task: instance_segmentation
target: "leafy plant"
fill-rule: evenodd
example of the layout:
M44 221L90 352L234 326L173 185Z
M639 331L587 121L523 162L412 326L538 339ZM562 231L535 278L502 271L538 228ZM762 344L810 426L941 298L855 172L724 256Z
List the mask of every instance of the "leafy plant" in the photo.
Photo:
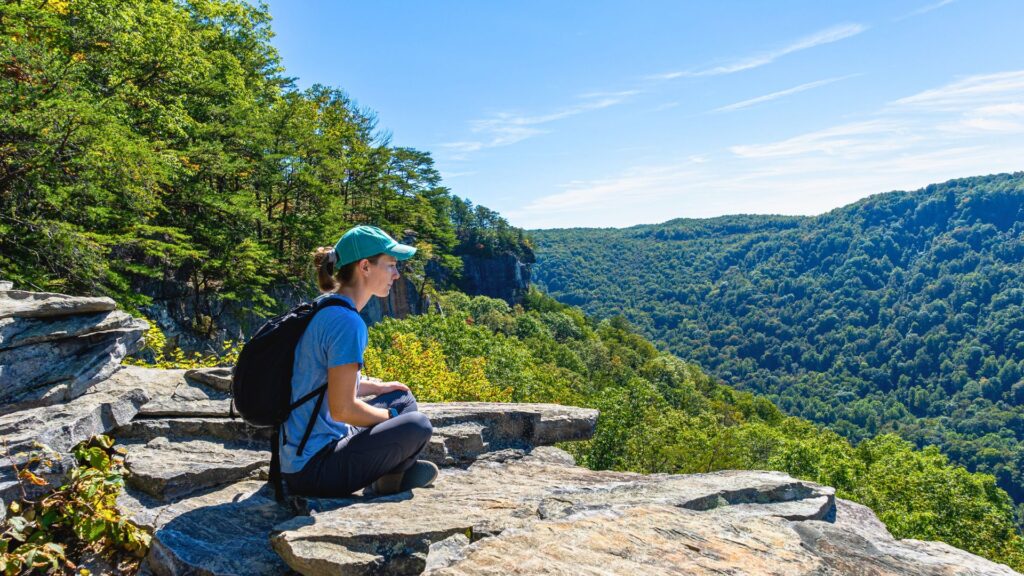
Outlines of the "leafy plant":
M219 354L201 354L195 351L188 353L180 348L169 343L166 336L156 323L150 320L150 327L144 335L145 346L132 357L127 357L121 362L125 365L151 367L166 369L188 369L232 365L236 363L243 343L229 340L223 342L223 352Z
M35 500L28 498L28 490L23 490L23 498L8 505L7 516L0 525L0 571L4 576L38 571L52 573L77 567L71 559L85 553L94 553L116 562L121 570L133 571L147 551L152 537L144 530L122 517L116 506L116 499L123 487L123 449L115 447L113 439L100 435L78 445L72 450L78 465L68 472L61 486ZM39 466L51 466L61 456L40 444L37 449L28 455L24 464L15 467L20 483L45 488L50 483L34 471Z

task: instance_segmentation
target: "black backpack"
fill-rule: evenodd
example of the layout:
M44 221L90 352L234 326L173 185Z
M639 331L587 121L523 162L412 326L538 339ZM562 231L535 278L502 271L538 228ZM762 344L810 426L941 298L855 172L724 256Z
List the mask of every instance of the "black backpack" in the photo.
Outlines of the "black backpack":
M356 311L348 302L337 298L324 298L310 303L303 303L286 313L269 320L261 326L243 348L234 369L231 390L232 396L231 417L237 412L246 422L255 426L274 428L271 445L270 481L274 487L276 499L283 500L283 489L280 467L279 443L282 427L293 409L316 397L317 401L297 451L298 456L302 454L326 395L327 384L322 385L296 401L291 403L293 366L298 342L316 313L329 306L341 306Z

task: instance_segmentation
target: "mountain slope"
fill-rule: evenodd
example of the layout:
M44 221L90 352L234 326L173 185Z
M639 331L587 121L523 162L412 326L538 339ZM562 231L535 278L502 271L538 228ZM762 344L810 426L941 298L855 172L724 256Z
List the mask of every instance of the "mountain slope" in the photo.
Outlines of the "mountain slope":
M786 412L820 422L855 440L892 430L920 444L933 444L970 469L991 472L1019 503L1024 497L1022 441L1024 437L1024 309L1024 241L1024 172L956 180L915 191L880 194L817 217L740 216L700 220L675 220L663 224L622 229L578 229L531 231L537 252L536 279L553 296L599 316L622 314L665 349L702 365L714 375L744 389L765 393Z

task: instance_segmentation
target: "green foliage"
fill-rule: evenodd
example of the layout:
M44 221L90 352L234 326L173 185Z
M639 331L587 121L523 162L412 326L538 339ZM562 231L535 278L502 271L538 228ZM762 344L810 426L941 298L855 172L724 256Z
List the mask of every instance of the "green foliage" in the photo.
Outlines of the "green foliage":
M194 369L198 368L235 365L242 347L240 342L228 341L223 342L221 354L201 354L197 352L186 352L179 347L170 344L165 335L156 323L150 320L149 327L144 336L145 347L134 355L123 360L122 364L126 365L151 367L165 369Z
M697 363L722 380L765 396L787 413L824 424L855 442L886 432L895 433L921 447L932 443L968 470L990 473L1017 502L1024 501L1024 272L1024 173L957 180L909 193L881 194L818 217L733 216L703 220L680 220L619 230L547 230L531 232L539 258L533 276L557 299L581 306L596 317L623 315L660 348Z
M277 282L306 282L309 277L309 255L317 246L331 244L347 226L371 222L420 247L421 257L408 271L422 297L428 293L427 261L455 277L462 267L454 248L484 243L489 253L526 250L526 239L495 213L450 196L429 153L391 145L372 111L358 106L343 90L318 85L298 91L284 75L279 56L271 45L270 16L265 5L238 0L202 0L186 2L87 0L0 3L0 54L0 213L0 275L20 288L112 296L130 311L152 303L144 294L158 283L184 284L197 313L216 321L215 302L238 301L263 314L276 308L267 288ZM209 322L197 327L203 335L215 327Z
M933 446L923 451L891 434L854 446L841 435L796 417L787 417L767 399L727 387L692 364L657 350L620 317L597 322L535 290L528 295L524 306L511 307L503 301L457 293L442 294L441 307L446 313L385 321L371 328L367 373L407 381L421 399L479 400L496 387L516 401L541 401L599 408L600 414L594 436L589 441L568 443L564 447L582 464L595 469L612 469L651 473L696 473L727 469L774 469L836 488L839 496L870 505L897 536L941 540L1018 568L1024 567L1023 542L1015 530L1010 499L990 475L971 473L950 463Z
M934 446L928 446L922 451L913 451L913 445L894 435L884 435L862 442L857 449L857 457L866 466L861 480L848 490L850 497L871 507L896 537L943 541L986 557L999 559L1020 570L1024 557L1024 543L1013 522L1012 503L1007 494L997 487L993 475L971 473L962 467L948 465L948 459Z
M471 401L485 401L508 402L511 397L511 389L494 386L488 380L483 368L485 361L482 357L462 358L454 370L448 366L446 357L436 342L430 341L424 342L413 334L394 333L384 347L369 346L365 354L365 368L367 373L388 381L395 380L405 383L421 401L432 402Z
M112 561L122 570L130 572L136 569L149 547L150 535L121 516L116 507L116 499L123 487L123 450L115 448L113 440L105 436L97 436L74 447L73 453L79 465L69 471L62 485L34 501L25 499L8 503L7 516L0 524L0 573L10 575L40 571L55 573L76 567L70 559L88 552L100 554ZM32 472L38 465L49 465L59 456L43 448L28 455L27 463L16 467L19 481L39 487L47 487L48 481Z

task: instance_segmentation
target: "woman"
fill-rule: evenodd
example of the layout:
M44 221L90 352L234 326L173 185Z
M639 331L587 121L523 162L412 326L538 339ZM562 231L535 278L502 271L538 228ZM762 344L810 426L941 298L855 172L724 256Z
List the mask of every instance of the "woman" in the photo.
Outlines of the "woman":
M281 464L284 479L292 493L320 497L342 497L370 485L365 494L384 495L430 485L439 473L435 464L415 458L429 440L433 429L427 417L417 411L417 403L407 386L398 382L379 383L361 378L362 357L368 341L367 327L356 311L361 310L372 296L387 297L393 282L399 278L396 262L410 258L416 249L399 243L377 227L359 225L346 232L333 248L319 248L314 258L322 298L340 298L349 306L329 306L317 312L297 345L292 380L292 402L296 401L327 382L327 395L317 414L313 414L316 403L309 401L295 408L282 429ZM311 416L316 420L301 455L297 449ZM372 395L376 397L366 403L358 397Z

